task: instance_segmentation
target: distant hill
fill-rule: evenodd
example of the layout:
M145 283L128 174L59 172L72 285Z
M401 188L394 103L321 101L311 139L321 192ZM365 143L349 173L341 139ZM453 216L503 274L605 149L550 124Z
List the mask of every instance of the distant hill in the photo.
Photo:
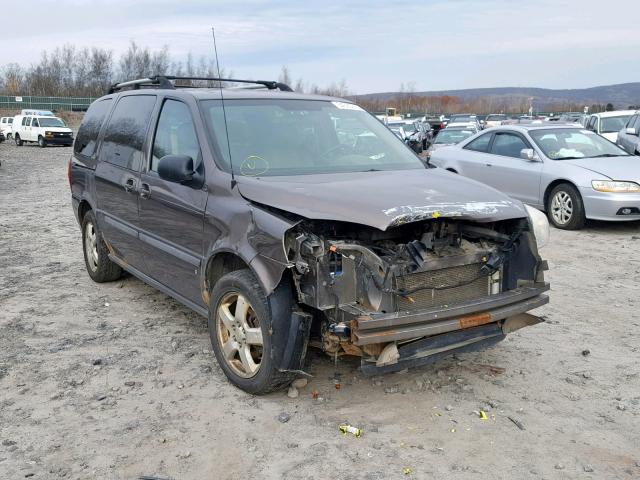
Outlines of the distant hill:
M559 102L568 101L587 105L612 103L616 108L626 108L631 105L640 105L640 82L619 84L579 89L553 89L518 87L485 88L469 89L413 92L414 95L427 96L441 96L445 95L458 97L465 101L469 101L481 97L524 97L529 98L533 97L538 109L544 109L545 105ZM384 92L361 95L357 98L389 100L401 94L400 92Z

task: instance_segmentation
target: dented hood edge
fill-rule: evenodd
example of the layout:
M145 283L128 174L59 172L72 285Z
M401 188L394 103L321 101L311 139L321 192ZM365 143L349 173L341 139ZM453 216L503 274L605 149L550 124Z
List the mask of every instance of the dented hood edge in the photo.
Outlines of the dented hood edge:
M395 226L432 218L454 218L479 222L491 222L528 216L523 204L483 184L440 169L365 172L306 175L286 177L237 177L239 192L245 199L310 219L348 222L370 226L384 231Z

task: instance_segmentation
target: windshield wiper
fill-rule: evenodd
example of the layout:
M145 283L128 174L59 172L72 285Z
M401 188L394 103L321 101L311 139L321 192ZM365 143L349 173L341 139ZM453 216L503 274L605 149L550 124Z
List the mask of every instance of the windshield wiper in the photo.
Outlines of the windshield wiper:
M568 157L560 157L555 159L558 160L563 160L578 159L582 159L587 157L566 156Z
M601 154L590 157L587 158L596 158L609 157L628 156L630 155L626 154L612 154L609 153L605 154Z

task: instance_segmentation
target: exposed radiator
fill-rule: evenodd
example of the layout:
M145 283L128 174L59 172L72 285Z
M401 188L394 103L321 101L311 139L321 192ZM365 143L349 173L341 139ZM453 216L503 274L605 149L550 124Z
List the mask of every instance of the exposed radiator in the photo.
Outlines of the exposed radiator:
M447 268L410 274L396 279L396 289L410 290L420 287L426 287L405 297L397 295L396 300L397 309L401 311L409 311L421 309L441 307L447 305L451 305L475 299L490 296L492 277L486 276L479 273L483 263L474 263ZM433 287L452 287L441 290L434 290ZM464 284L457 287L450 286Z

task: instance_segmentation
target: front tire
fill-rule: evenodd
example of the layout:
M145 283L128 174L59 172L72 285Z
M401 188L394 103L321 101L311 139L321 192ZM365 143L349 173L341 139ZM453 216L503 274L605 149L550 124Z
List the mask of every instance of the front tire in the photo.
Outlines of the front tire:
M38 139L38 144L40 148L44 148L48 145L42 136L39 136Z
M231 383L250 394L260 395L284 388L293 380L295 374L288 372L281 372L276 364L271 334L273 330L270 304L254 274L248 269L229 272L218 280L213 289L210 298L208 327L214 353L221 368Z
M90 209L85 215L82 222L82 229L83 249L86 269L90 277L97 283L102 283L117 280L122 274L122 268L109 259L106 245L97 226L96 219L94 213Z
M550 193L547 202L547 215L550 221L556 228L568 230L577 230L582 228L586 221L583 202L580 194L574 186L566 183L556 185Z

